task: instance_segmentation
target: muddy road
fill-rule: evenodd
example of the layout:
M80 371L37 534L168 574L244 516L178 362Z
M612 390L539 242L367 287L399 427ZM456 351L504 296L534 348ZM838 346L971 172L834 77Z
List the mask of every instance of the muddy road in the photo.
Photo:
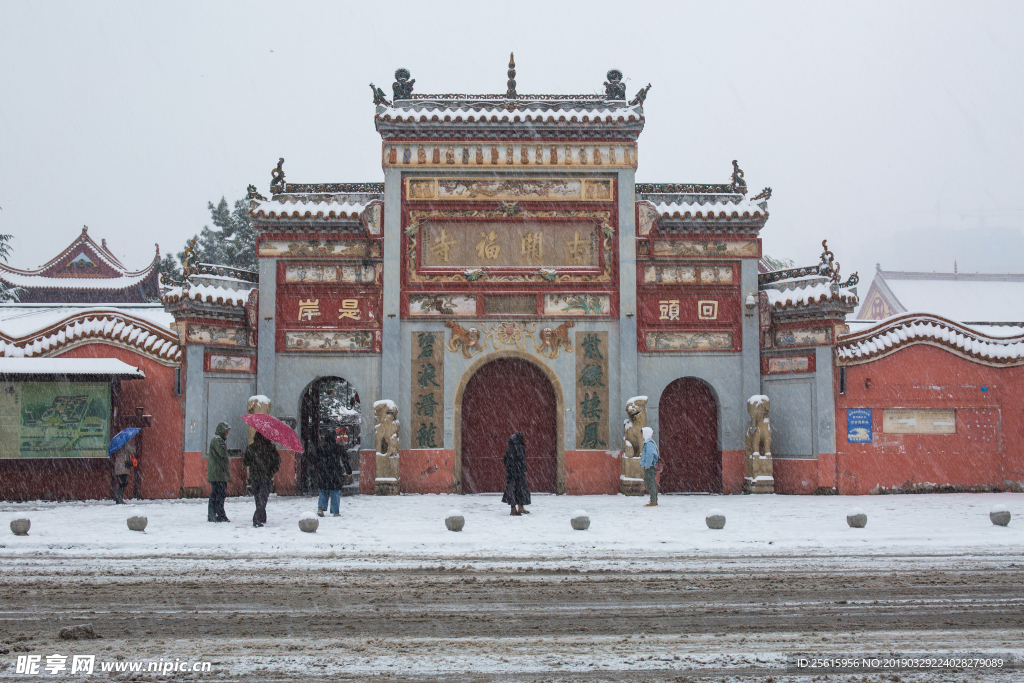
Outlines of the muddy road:
M0 560L0 648L7 667L0 676L16 678L12 661L17 654L94 653L99 658L204 660L214 663L203 678L214 680L360 680L378 675L395 680L587 680L742 680L810 680L822 671L787 671L787 661L795 656L1020 654L1024 645L1024 564L1015 561L905 562L898 566L869 559L777 558L769 562L703 561L688 571L684 561L670 569L637 567L581 572L493 562L488 566L398 567L332 566L330 562L251 562L233 558L169 561L164 558ZM854 680L1024 680L1024 670L954 671L946 668L927 672L904 670L859 672ZM102 639L64 642L56 637L62 627L89 622ZM848 680L851 675L832 673L825 680Z

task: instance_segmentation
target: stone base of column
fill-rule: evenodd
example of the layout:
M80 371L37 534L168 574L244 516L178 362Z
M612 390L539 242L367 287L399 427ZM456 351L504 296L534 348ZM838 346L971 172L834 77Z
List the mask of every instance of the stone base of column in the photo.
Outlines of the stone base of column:
M762 455L755 453L746 457L745 466L745 475L743 489L744 494L769 494L774 493L774 485L772 459L770 454Z
M644 495L645 485L643 479L643 469L640 465L640 457L628 457L624 455L621 456L622 464L622 473L620 477L620 493L629 496L640 496Z
M382 496L391 495L398 495L400 491L399 468L399 456L393 456L390 457L381 453L376 453L376 476L374 484L374 495Z

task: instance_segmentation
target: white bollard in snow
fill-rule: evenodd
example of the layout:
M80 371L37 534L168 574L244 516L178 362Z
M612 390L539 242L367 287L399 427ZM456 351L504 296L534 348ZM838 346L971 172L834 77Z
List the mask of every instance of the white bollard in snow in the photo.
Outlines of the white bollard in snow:
M445 520L445 526L450 531L459 532L464 528L465 520L463 513L456 509L448 510Z
M590 525L590 519L588 513L583 510L576 510L572 515L570 522L573 529L576 530L587 530Z
M996 504L991 510L989 514L991 520L994 525L1003 526L1007 526L1011 519L1011 514L1003 504Z
M132 516L127 519L127 525L130 530L144 532L148 523L147 517L143 516Z
M726 518L722 510L714 508L707 512L706 519L706 524L709 529L723 529L726 523Z
M319 524L319 520L315 513L307 513L298 519L298 524L301 531L308 533L313 533L317 531Z
M23 536L27 535L30 527L30 521L27 517L11 520L10 525L11 531L16 535Z
M848 511L847 517L846 517L848 525L853 528L865 528L867 521L867 515L861 508L854 508Z

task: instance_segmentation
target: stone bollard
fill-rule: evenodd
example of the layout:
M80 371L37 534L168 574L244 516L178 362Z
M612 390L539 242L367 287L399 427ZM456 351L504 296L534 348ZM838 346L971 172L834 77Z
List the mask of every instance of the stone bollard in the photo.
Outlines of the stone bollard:
M852 528L865 528L867 521L867 515L861 508L853 508L848 513L846 518L848 525Z
M20 519L15 519L10 522L10 526L11 530L15 535L24 536L28 535L28 533L30 526L30 520L27 518L18 518Z
M1011 519L1011 514L1003 504L996 504L991 510L989 514L991 522L995 525L1007 527Z
M726 522L726 518L723 512L720 509L714 508L709 510L706 516L706 524L709 529L723 529Z
M448 511L445 521L446 528L450 531L458 532L463 530L465 523L465 517L458 509L453 509Z
M301 531L308 533L313 533L317 531L319 525L319 521L315 513L311 513L305 515L298 520L298 524Z
M127 525L130 530L144 532L148 523L147 517L143 516L132 516L127 519Z
M572 513L571 521L571 525L574 530L587 530L590 525L590 518L586 511L578 510Z

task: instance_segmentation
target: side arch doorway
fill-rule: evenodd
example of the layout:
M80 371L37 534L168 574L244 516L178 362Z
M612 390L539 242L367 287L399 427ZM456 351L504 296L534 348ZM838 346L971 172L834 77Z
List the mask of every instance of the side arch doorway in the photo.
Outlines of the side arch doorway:
M676 379L662 393L658 406L659 450L664 469L660 477L660 491L667 493L722 493L722 457L718 439L718 405L713 389L705 381L692 377Z
M490 361L478 368L465 385L461 403L461 480L463 493L503 492L505 484L504 454L509 436L517 431L523 434L527 453L527 483L532 492L557 492L559 459L559 403L555 388L542 369L528 360L514 357L505 357Z
M326 437L327 431L333 431L338 443L342 445L348 457L348 469L352 469L354 477L358 476L361 419L359 394L343 377L328 376L316 379L307 386L301 397L299 434L305 451L300 460L299 472L300 488L303 493L315 493L320 488L314 465L315 450ZM353 489L345 492L358 492L358 479L353 479Z

